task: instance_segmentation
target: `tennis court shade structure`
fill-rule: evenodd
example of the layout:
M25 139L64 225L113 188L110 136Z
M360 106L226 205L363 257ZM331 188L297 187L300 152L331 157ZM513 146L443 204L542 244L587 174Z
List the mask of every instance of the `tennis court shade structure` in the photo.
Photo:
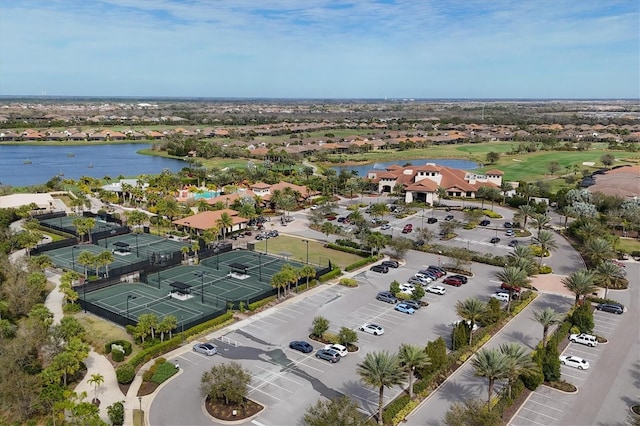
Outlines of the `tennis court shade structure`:
M172 289L171 293L187 294L191 293L191 290L190 290L192 286L188 284L180 282L173 282L169 284Z
M231 272L241 273L245 275L246 275L249 266L239 263L233 263L229 264L229 266L231 268Z

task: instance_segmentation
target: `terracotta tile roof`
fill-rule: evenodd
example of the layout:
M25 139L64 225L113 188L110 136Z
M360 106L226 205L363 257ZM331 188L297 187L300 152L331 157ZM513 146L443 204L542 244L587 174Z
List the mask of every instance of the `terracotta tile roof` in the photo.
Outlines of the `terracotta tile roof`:
M501 177L505 173L497 169L492 169L484 173L487 175L500 175Z
M221 217L223 213L227 213L231 216L234 225L241 223L247 223L248 219L237 216L238 212L230 209L222 209L224 210L212 211L207 211L184 218L172 221L174 225L186 226L194 229L205 230L216 227L217 227L217 222Z
M272 185L267 184L263 182L258 182L251 185L249 186L253 189L268 189L272 187Z

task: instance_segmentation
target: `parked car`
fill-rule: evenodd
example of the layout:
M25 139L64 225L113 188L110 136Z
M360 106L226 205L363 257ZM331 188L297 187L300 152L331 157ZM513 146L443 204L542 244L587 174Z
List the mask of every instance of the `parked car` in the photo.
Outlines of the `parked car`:
M462 285L463 284L462 281L456 278L451 277L447 277L442 281L445 285L446 284L458 287Z
M464 285L465 284L468 282L468 278L466 276L457 274L455 275L450 275L450 277L460 279Z
M289 348L305 353L309 353L313 351L313 346L307 342L305 341L293 341L289 343Z
M521 290L522 289L518 286L512 286L508 284L503 282L500 288L507 291L511 290L511 291L519 293Z
M492 237L494 238L491 238L490 243L495 244L499 243L500 242L500 238L496 237Z
M592 347L594 347L598 345L597 339L596 336L584 333L579 333L581 334L572 334L569 336L569 340L574 343L578 343Z
M443 268L439 266L433 265L429 265L427 269L434 270L441 272L442 275L446 275L447 273L447 271Z
M518 246L519 243L518 240L511 240L508 244L509 247L514 247Z
M210 343L197 343L193 345L193 351L199 353L203 354L207 356L212 356L218 353L217 351L217 347L214 345Z
M410 228L404 227L402 231L403 234L407 234L412 232L412 228Z
M388 224L384 224L379 228L382 230L387 230L391 228L392 227Z
M505 234L506 236L511 237L515 236L515 232L511 229L510 229L505 232Z
M416 240L413 245L417 248L421 247L425 245L425 241L423 240Z
M331 221L333 221L337 219L338 218L334 215L328 215L327 217L326 215L326 220Z
M430 267L426 269L433 274L438 278L439 278L445 275L446 274L442 271L437 269L433 269Z
M317 358L326 360L332 363L335 363L339 361L341 357L340 356L336 351L329 349L321 349L316 352L316 356Z
M327 344L329 345L325 345L324 349L327 350L332 350L336 352L341 356L339 357L344 357L348 355L348 351L346 347L340 344Z
M486 219L481 221L480 221L479 225L482 226L486 226L490 225L490 221Z
M417 274L421 274L427 277L429 277L433 280L435 281L436 280L440 277L440 274L436 272L438 271L427 269L422 269L424 270L420 270Z
M392 260L386 260L381 263L381 265L391 268L397 268L400 266L398 261Z
M617 314L622 314L624 311L624 306L619 304L605 303L606 304L601 304L597 305L596 309L602 311Z
M412 295L415 289L415 287L413 284L407 283L405 284L401 284L400 286L400 290L403 294Z
M364 332L378 336L384 334L384 328L376 324L370 323L366 323L368 324L363 324L359 329Z
M420 285L426 285L434 281L433 277L424 274L418 273L416 273L413 278L415 278L415 280L419 281Z
M375 265L370 268L371 272L372 271L380 273L388 273L388 267L381 265Z
M415 311L415 309L404 303L400 303L396 305L394 309L399 312L408 314L412 315Z
M495 292L489 297L494 298L502 302L508 302L509 300L509 295L508 293L500 292Z
M434 217L431 217L427 219L427 223L430 224L437 223L438 221L438 219Z
M458 320L451 323L449 324L454 327L458 325L460 323L464 321L465 320ZM472 331L475 332L479 327L478 323L476 322L474 322ZM469 329L471 326L471 321L467 319L466 323Z
M426 302L418 301L411 299L407 300L404 300L403 303L409 306L415 310L417 310L424 305L425 306L427 305Z
M450 214L446 216L445 216L444 220L447 221L452 221L454 218L454 216Z
M434 286L430 285L425 288L425 291L431 293L436 294L443 295L446 293L446 289L443 287L438 285Z
M318 205L313 205L309 208L312 210L316 210L318 207Z
M398 300L392 293L386 291L382 291L377 294L376 298L377 300L389 303L395 304L399 301Z
M420 279L414 276L408 279L408 283L411 284L415 285L419 285L423 286L429 284L424 280Z
M588 369L590 366L589 362L577 356L570 355L568 356L560 356L560 362L565 365L584 370Z
M509 229L512 228L513 228L513 223L509 222L505 222L504 225L504 227Z

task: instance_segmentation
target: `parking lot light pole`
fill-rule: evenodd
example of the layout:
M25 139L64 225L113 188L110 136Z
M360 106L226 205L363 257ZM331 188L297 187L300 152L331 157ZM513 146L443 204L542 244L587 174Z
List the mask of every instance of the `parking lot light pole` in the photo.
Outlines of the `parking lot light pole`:
M306 243L306 264L309 264L309 240L301 240Z
M126 310L127 314L127 318L129 318L129 300L137 299L136 298L136 296L132 295L128 295L127 297Z
M262 282L262 253L257 253L259 258L259 281Z
M86 313L86 289L87 283L86 280L83 284L83 303L84 313Z
M72 258L72 269L75 273L75 265L74 250L80 248L77 246L73 246L71 250Z
M138 234L137 232L135 233L134 234L136 242L136 256L139 257L139 251L138 238Z
M194 272L194 275L199 276L201 279L201 303L204 304L204 275L205 275L203 271L197 271L199 272Z

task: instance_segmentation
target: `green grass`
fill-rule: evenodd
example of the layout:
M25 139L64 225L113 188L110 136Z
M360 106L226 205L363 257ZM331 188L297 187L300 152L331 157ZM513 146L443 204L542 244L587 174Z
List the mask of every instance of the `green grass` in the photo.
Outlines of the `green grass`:
M327 259L331 260L334 265L338 265L341 269L357 261L362 259L362 257L355 255L334 250L324 247L322 242L309 240L309 259L310 263L319 264L323 266L327 266ZM307 246L303 239L284 235L268 240L268 251L275 254L286 252L292 254L292 260L296 260L302 262L306 262L306 252ZM256 249L260 251L264 251L267 244L265 240L256 243Z
M136 426L143 426L145 425L144 416L144 411L140 411L139 409L134 409L133 412L133 425Z
M616 249L625 253L629 254L635 251L640 251L640 241L636 239L630 238L620 238L616 245Z

